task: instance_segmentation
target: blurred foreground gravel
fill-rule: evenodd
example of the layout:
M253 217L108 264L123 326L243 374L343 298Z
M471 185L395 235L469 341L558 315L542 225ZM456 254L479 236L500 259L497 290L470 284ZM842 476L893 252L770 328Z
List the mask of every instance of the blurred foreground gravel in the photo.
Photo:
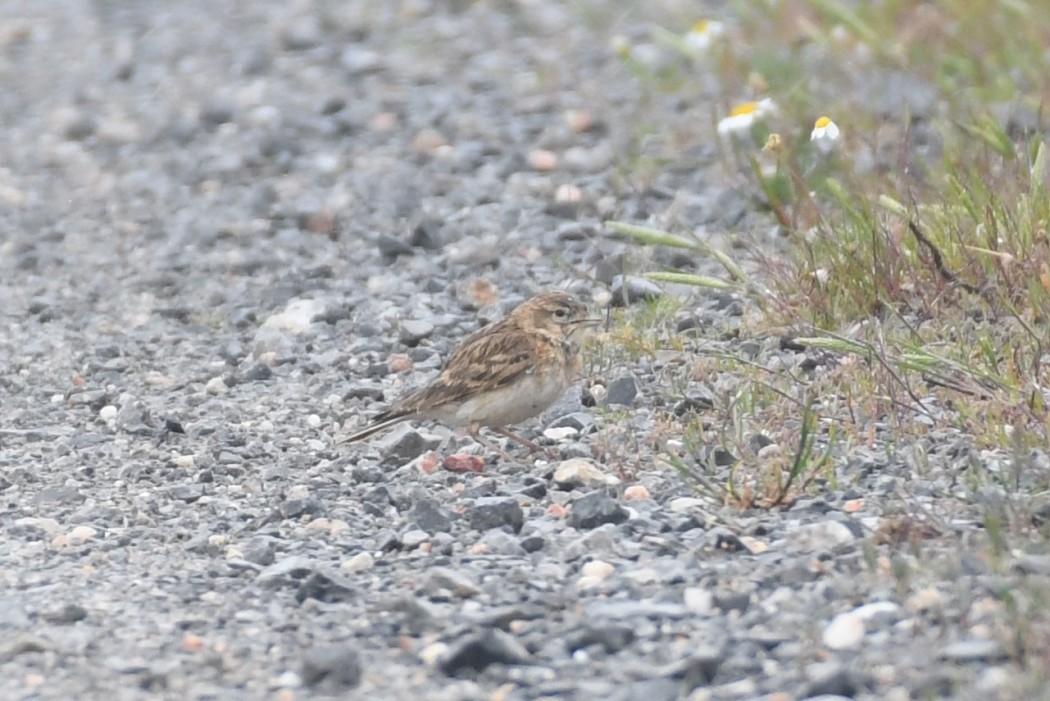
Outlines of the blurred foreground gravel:
M741 511L690 490L644 439L655 422L663 364L683 361L672 354L614 368L596 379L613 414L581 403L579 389L523 431L561 447L564 461L486 465L482 473L443 470L442 457L479 451L469 440L428 425L402 426L363 446L335 446L339 433L431 374L457 339L537 290L562 286L595 303L607 300L625 245L604 235L600 221L671 216L681 228L757 230L769 224L724 172L712 143L694 142L644 192L625 186L624 151L637 124L708 123L712 106L640 101L632 79L609 50L611 33L645 29L644 3L564 3L5 0L0 9L0 693L3 699L303 699L328 694L373 699L804 699L1014 698L1022 672L1014 663L1018 635L1003 595L1050 574L1050 557L1012 551L993 561L981 536L987 514L1011 507L1008 493L964 479L974 460L993 473L1011 469L999 456L972 455L964 438L934 431L922 454L871 447L843 460L821 494L783 511ZM740 311L731 297L697 297L686 308L706 329L726 328ZM805 360L759 338L756 362ZM1046 474L1046 456L1033 456L1029 474Z

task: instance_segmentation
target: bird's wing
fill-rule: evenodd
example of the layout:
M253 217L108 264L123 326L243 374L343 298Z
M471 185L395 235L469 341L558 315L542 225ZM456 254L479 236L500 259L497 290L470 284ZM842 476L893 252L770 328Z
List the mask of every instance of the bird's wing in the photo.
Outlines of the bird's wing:
M414 413L426 413L427 409L465 400L484 392L502 388L534 369L541 353L546 352L546 348L537 348L537 343L545 340L532 336L524 338L520 332L497 332L493 329L485 333L476 333L454 351L447 361L441 373L428 385L399 403L399 408Z

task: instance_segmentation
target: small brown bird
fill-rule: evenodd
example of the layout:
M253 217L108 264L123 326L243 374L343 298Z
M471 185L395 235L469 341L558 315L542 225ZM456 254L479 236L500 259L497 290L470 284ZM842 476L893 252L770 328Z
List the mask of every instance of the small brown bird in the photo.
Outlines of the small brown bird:
M451 427L467 427L469 434L484 445L505 455L479 433L481 427L487 427L534 450L543 450L540 446L506 429L506 425L516 424L539 415L569 388L580 371L582 342L587 330L602 321L588 317L586 307L569 294L559 291L540 294L520 304L505 319L484 327L468 336L450 356L440 374L424 387L404 397L374 418L369 426L339 441L344 444L360 441L403 421L417 419L433 420Z

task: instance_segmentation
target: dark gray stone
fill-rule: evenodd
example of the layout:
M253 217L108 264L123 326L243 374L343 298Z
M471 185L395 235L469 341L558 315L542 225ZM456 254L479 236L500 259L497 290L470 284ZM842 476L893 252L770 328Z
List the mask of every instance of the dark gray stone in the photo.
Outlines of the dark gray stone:
M357 597L357 592L349 580L332 572L314 571L308 575L299 585L296 595L296 600L302 602L309 598L328 603L351 601Z
M418 345L420 341L429 337L433 334L435 327L431 322L423 320L405 320L400 323L399 336L400 341L407 346L412 347Z
M435 499L426 497L416 499L407 514L407 518L419 529L432 533L450 531L452 527L452 520L450 516L438 503Z
M458 676L466 672L479 672L496 663L511 665L523 665L531 662L531 656L526 648L511 635L497 628L487 628L484 630L470 635L453 645L446 657L440 663L440 667L444 673L450 676Z
M441 439L436 437L426 437L412 426L405 422L394 427L381 436L373 440L373 444L383 457L385 463L403 463L408 462L433 449L440 445Z
M357 649L343 644L312 646L303 652L301 678L307 686L322 686L330 689L355 687L360 683L362 672L360 654Z
M480 497L473 504L467 507L466 516L472 528L479 531L483 531L495 528L506 528L515 534L520 531L524 522L524 514L516 498L504 497Z
M636 381L632 376L626 375L613 380L608 386L605 399L605 403L611 406L619 405L624 406L631 406L638 393Z
M595 490L581 497L572 502L572 509L567 522L575 528L584 529L591 529L606 524L613 524L622 523L629 518L628 510L602 490Z

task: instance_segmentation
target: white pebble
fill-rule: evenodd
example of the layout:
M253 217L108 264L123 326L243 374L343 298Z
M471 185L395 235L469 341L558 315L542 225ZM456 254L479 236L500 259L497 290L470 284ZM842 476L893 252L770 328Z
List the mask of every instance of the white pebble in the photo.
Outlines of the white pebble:
M679 497L669 501L669 510L675 513L681 513L701 509L705 504L704 500L693 497Z
M117 407L111 405L107 405L102 407L99 411L99 418L107 422L116 417L118 411Z
M698 587L687 587L683 593L685 607L692 612L701 615L709 615L713 612L715 607L714 596L710 590Z
M422 649L419 654L419 658L428 666L436 666L448 652L449 647L446 643L440 642L435 642Z
M607 562L600 560L593 560L583 565L581 569L581 575L585 577L595 577L601 580L608 578L613 573L615 569L613 565Z
M213 395L218 395L226 392L228 388L223 378L221 377L214 377L207 382L205 386L206 392Z
M360 572L370 569L374 566L375 560L371 553L364 551L355 555L341 564L341 568L347 572Z
M567 426L563 427L551 428L544 430L543 435L547 438L556 441L571 437L576 435L580 432L574 427Z
M96 529L89 526L85 526L78 526L71 530L68 535L71 541L84 541L93 538L97 533Z
M831 650L839 650L856 649L863 640L865 633L865 626L862 618L851 612L837 615L825 629L822 636L823 644Z

